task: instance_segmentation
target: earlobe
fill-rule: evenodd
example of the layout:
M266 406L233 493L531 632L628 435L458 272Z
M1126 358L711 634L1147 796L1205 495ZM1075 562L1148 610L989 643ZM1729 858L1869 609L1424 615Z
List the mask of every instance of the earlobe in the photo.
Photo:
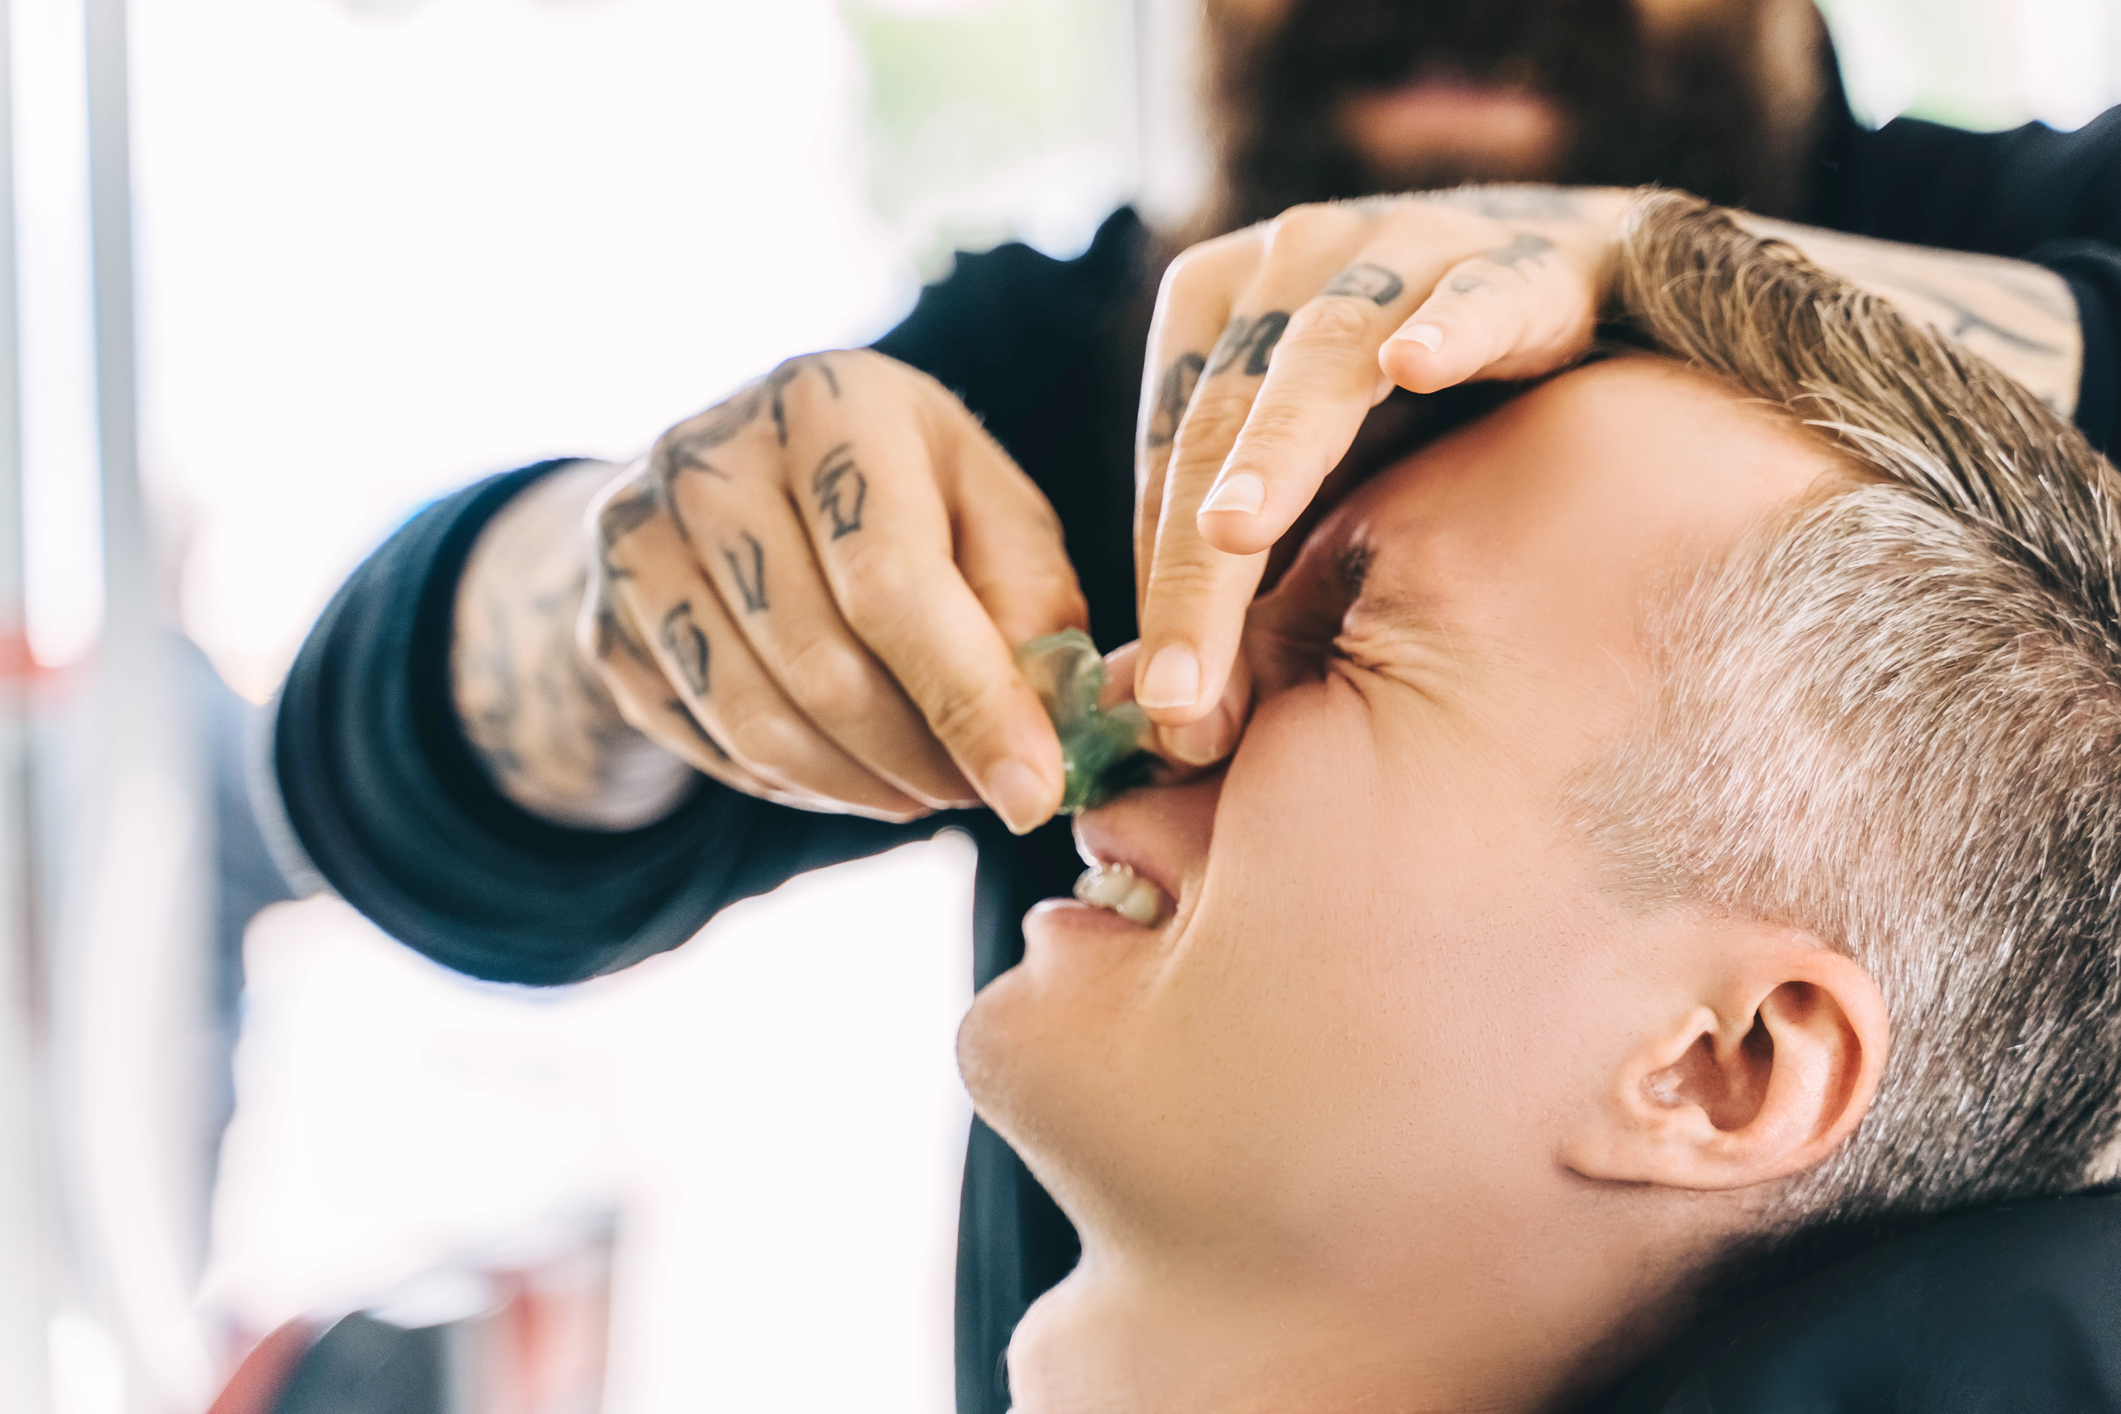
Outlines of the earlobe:
M1599 1103L1563 1145L1562 1162L1587 1178L1705 1190L1732 1190L1791 1176L1819 1163L1855 1130L1874 1098L1889 1042L1886 1008L1874 980L1856 962L1801 936L1764 929L1729 959L1732 965L1699 1003L1665 1023L1633 1050L1609 1080Z

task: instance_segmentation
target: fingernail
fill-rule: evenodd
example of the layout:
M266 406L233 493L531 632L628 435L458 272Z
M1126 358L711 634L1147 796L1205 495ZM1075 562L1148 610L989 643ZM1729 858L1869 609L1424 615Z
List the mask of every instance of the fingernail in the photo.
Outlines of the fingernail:
M986 779L986 796L990 804L1014 833L1022 834L1041 822L1051 811L1052 793L1034 769L1020 760L1006 759L993 769Z
M1173 728L1163 728L1158 735L1166 753L1187 765L1204 766L1212 764L1224 755L1224 717L1218 711L1200 721Z
M1197 701L1200 688L1200 665L1195 654L1184 645L1172 644L1159 649L1151 660L1137 688L1136 700L1141 706L1154 709L1192 706Z
M1417 342L1433 352L1440 349L1444 341L1444 330L1438 326L1426 323L1408 325L1393 337L1402 340Z
M1256 515L1264 504L1265 488L1263 478L1251 473L1235 473L1225 477L1215 485L1201 507L1201 513L1233 511Z

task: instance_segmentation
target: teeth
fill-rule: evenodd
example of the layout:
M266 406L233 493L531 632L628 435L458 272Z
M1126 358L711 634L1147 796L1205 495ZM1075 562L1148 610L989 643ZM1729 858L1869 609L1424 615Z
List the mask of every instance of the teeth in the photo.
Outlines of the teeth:
M1163 920L1165 902L1162 892L1152 883L1138 877L1130 867L1120 864L1105 864L1092 867L1079 876L1073 892L1078 901L1108 910L1142 926L1154 926Z

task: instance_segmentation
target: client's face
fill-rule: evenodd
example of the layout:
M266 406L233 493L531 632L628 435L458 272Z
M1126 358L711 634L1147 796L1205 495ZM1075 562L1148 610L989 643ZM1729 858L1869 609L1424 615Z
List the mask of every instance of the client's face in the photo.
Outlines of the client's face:
M1246 648L1260 687L1253 721L1225 773L1187 786L1137 791L1080 820L1086 855L1131 866L1173 900L1167 921L1150 929L1076 902L1043 903L1026 919L1026 959L979 996L959 1038L962 1068L980 1112L1015 1145L1085 1233L1087 1273L1136 1271L1210 1292L1447 1284L1477 1298L1484 1266L1506 1245L1556 1242L1535 1226L1561 1173L1557 1137L1629 1046L1636 1018L1657 1004L1677 934L1653 921L1625 917L1603 897L1557 822L1557 793L1568 775L1623 719L1644 673L1637 624L1646 592L1802 493L1835 463L1807 438L1704 378L1659 361L1630 357L1561 376L1380 476L1321 524L1282 583L1253 610Z

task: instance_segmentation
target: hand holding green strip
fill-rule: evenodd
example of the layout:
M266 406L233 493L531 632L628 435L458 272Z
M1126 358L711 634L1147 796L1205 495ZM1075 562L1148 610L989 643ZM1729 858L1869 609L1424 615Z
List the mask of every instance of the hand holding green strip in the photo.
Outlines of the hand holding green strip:
M1092 640L1080 630L1070 629L1026 642L1016 651L1016 664L1041 699L1053 723L1061 745L1065 785L1060 811L1070 814L1093 808L1145 779L1153 757L1143 748L1151 726L1143 711L1130 701L1107 708L1099 704L1107 683L1106 667Z

